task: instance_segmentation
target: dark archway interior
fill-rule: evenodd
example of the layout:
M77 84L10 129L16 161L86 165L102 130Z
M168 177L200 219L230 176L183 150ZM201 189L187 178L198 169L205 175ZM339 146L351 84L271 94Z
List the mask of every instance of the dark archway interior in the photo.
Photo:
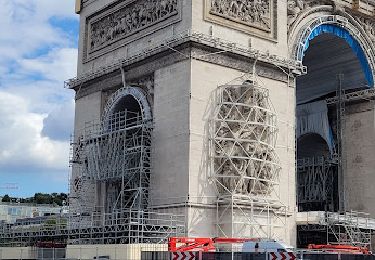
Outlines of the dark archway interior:
M337 75L342 73L344 77L342 88L347 90L352 89L364 88L367 82L359 60L351 48L345 40L331 34L322 34L312 40L303 60L303 64L307 67L308 71L307 75L297 78L297 103L305 103L315 99L318 99L325 95L335 92L338 86Z
M339 89L338 80L338 74L343 74L342 90L348 91L352 91L365 88L367 82L360 62L357 56L346 41L332 34L322 34L312 40L306 53L303 62L308 70L308 74L297 78L296 95L297 101L297 105L305 106L309 103L324 100L329 97L333 97ZM298 207L299 211L334 211L338 210L338 168L337 161L333 159L335 155L330 153L327 143L320 135L311 133L304 135L297 140L297 181ZM333 142L337 145L338 142L336 133L337 129L337 109L336 104L326 107L329 129L332 133ZM306 117L313 118L313 114L319 112L310 110ZM316 123L315 127L320 124Z
M126 95L120 99L112 110L112 114L108 118L108 131L115 131L123 129L132 124L136 124L141 121L143 117L141 107L138 101L131 95Z
M116 114L120 112L126 112L124 111L130 112L135 115L136 114L141 115L141 108L139 102L131 95L127 95L121 98L121 99L116 105L113 110L113 114Z
M329 148L326 142L320 135L316 134L307 134L300 137L297 142L297 157L298 159L315 157L320 157L324 156L325 157L329 156Z

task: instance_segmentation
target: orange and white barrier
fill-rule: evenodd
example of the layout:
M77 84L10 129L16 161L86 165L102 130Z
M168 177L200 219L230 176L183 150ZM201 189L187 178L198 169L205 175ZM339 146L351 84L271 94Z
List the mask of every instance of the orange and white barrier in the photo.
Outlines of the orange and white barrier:
M197 252L173 252L172 255L172 260L196 260L198 259L196 253Z
M269 252L270 258L268 259L273 260L293 260L297 259L296 255L292 252L271 252L270 254Z

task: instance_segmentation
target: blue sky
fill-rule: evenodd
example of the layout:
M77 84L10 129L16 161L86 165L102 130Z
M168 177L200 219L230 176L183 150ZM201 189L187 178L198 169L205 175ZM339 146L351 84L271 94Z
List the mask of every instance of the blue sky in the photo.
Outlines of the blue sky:
M74 77L76 73L78 34L79 22L78 17L74 12L74 0L0 0L0 152L0 195L9 194L15 196L30 196L37 192L67 192L70 169L68 165L69 155L69 135L73 131L74 109L74 92L63 88L64 80Z

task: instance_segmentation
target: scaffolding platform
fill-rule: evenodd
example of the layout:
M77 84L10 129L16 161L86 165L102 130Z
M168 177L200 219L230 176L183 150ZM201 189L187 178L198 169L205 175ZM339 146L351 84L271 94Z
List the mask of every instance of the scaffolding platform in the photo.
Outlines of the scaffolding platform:
M349 244L355 246L367 247L367 248L371 249L371 237L375 230L375 219L369 217L368 213L353 211L340 213L336 212L312 211L307 212L298 212L296 218L297 225L305 232L316 232L325 233L326 241L323 243L330 244Z
M57 216L37 220L29 219L12 224L4 224L0 225L0 247L13 246L35 246L38 242L49 241L70 244L123 244L146 243L159 243L166 242L168 237L173 236L185 236L185 217L145 210L134 210L128 209L123 211L102 215L99 213L79 215Z

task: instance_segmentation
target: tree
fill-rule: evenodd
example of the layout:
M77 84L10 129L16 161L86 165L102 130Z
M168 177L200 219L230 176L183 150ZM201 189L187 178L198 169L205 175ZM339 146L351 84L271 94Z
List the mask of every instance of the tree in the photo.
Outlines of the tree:
M11 200L11 199L7 193L2 199L2 202L10 202Z

